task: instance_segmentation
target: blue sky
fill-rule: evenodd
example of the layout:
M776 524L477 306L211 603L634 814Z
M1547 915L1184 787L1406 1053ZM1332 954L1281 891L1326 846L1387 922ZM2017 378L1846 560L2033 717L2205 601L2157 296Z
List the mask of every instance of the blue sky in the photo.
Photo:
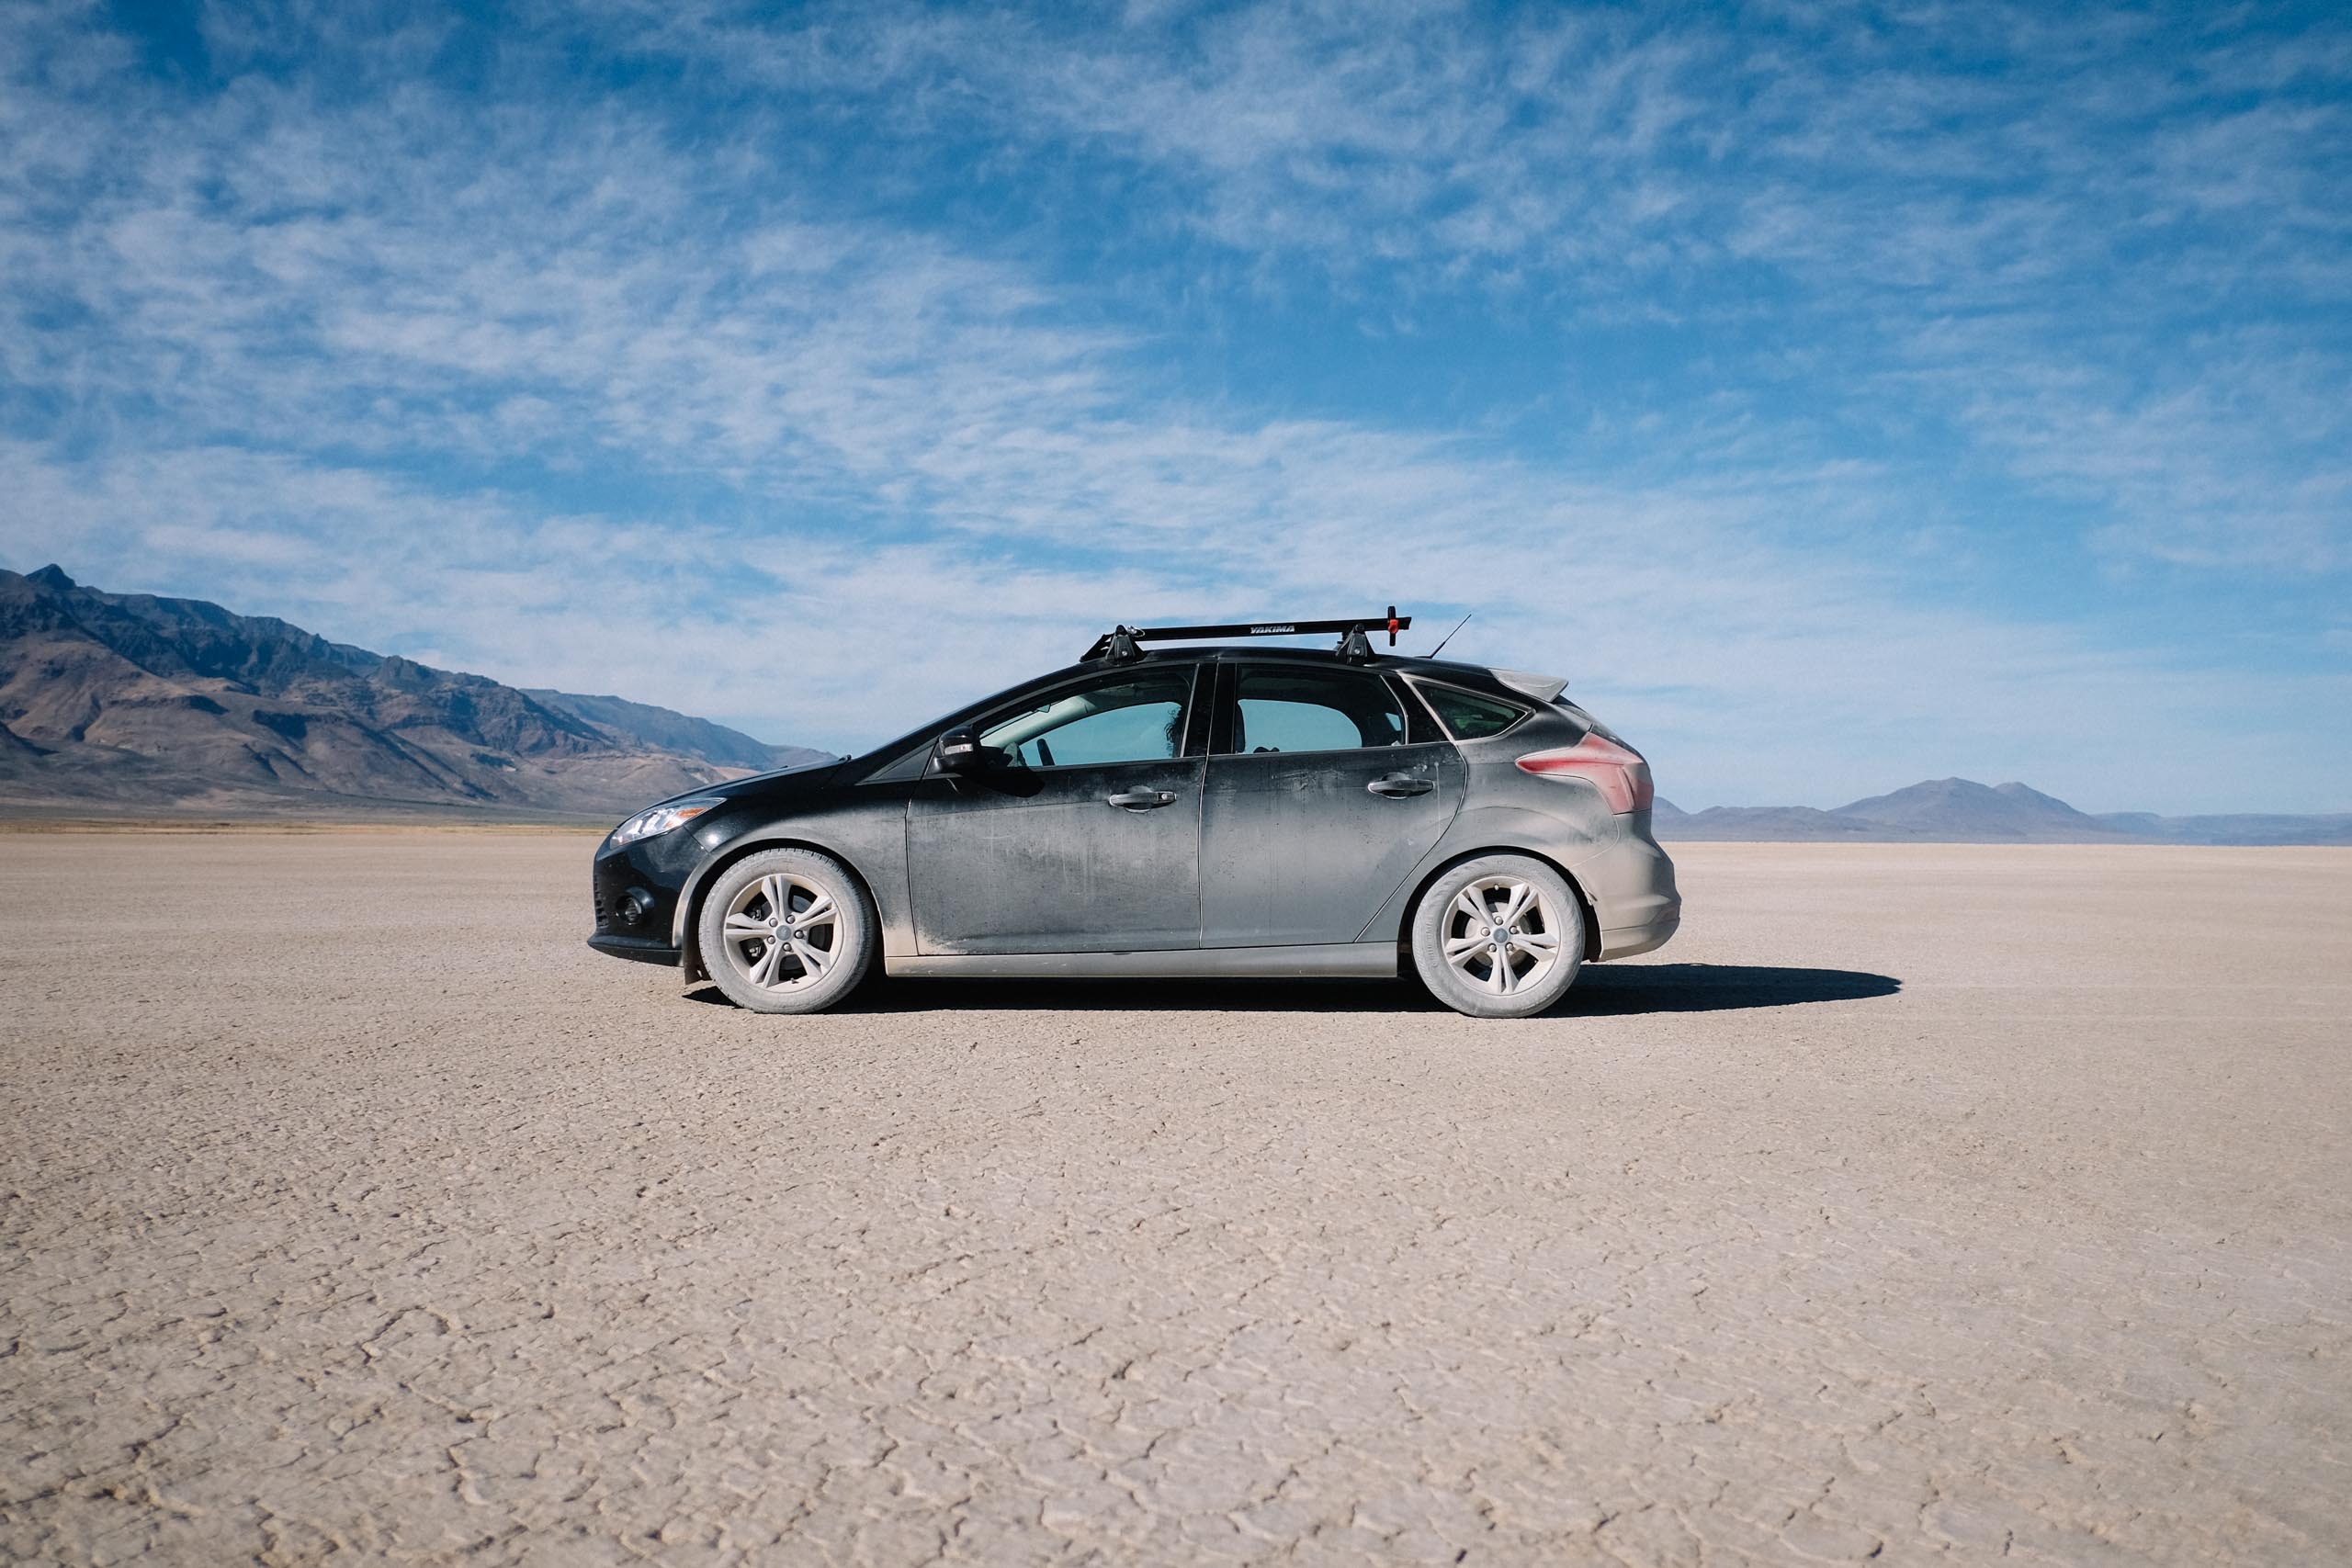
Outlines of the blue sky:
M1678 803L1838 802L1931 775L2024 779L2090 808L2352 810L2352 24L2326 7L1770 5L1667 10L1475 6L741 6L660 0L467 7L0 4L0 563L281 615L335 637L521 682L632 696L718 717L769 739L851 749L1071 656L1110 621L1345 614L1397 601L1428 633L1477 612L1449 653L1549 671L1649 751Z

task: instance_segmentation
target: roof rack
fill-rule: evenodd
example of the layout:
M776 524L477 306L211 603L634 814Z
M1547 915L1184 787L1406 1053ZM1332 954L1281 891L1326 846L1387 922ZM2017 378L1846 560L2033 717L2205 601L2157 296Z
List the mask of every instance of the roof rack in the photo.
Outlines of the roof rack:
M1341 635L1337 651L1351 661L1367 661L1374 657L1367 634L1368 627L1385 627L1389 646L1394 648L1398 631L1411 627L1411 616L1400 616L1393 604L1383 616L1313 621L1273 621L1238 624L1148 627L1119 626L1097 638L1081 657L1081 662L1103 659L1117 664L1141 658L1140 644L1146 641L1329 634Z

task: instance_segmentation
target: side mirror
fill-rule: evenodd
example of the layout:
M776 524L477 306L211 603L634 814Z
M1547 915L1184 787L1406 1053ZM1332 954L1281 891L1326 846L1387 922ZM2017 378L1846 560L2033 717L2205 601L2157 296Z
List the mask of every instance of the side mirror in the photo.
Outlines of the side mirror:
M966 725L956 727L944 733L937 743L935 752L938 769L941 773L953 775L967 775L980 773L986 767L986 754L974 726Z

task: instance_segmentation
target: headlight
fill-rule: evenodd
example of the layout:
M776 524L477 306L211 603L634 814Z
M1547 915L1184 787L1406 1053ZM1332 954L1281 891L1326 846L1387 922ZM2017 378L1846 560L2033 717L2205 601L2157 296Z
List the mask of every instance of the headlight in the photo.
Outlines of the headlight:
M617 846L671 831L725 803L720 797L695 797L654 807L629 818L614 829L607 840L611 845Z

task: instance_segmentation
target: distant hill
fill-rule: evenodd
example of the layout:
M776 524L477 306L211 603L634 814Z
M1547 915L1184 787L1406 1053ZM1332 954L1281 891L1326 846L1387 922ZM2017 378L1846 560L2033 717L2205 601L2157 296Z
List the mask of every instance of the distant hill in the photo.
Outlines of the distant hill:
M2120 836L2120 832L2053 797L2015 782L1991 786L1956 777L1920 783L1887 795L1863 799L1838 808L1834 815L1864 824L1899 828L1943 837L2028 841L2096 841Z
M2143 813L2086 814L2054 797L2016 782L1991 786L1957 777L1922 783L1826 811L1811 807L1716 807L1687 814L1661 798L1654 811L1654 831L1664 841L2039 842L2053 843L2352 844L2352 816L2224 816L2163 818Z
M1767 841L1866 840L1884 831L1863 820L1842 818L1819 808L1798 807L1715 807L1695 814L1685 814L1662 798L1656 802L1653 819L1655 834L1662 839Z
M771 746L707 721L615 697L526 691L334 642L275 617L247 617L203 601L114 594L81 586L53 565L26 575L0 570L0 810L47 815L411 813L462 812L487 817L611 816L687 788L823 756L802 748Z
M2309 816L2262 814L2225 814L2165 818L2145 813L2100 814L2098 820L2136 837L2179 843L2260 845L2268 844L2352 844L2352 814Z
M613 731L629 736L646 745L694 756L718 765L759 771L831 760L835 754L804 747L769 744L711 721L613 696L588 696L544 689L524 689L524 694L547 705Z

